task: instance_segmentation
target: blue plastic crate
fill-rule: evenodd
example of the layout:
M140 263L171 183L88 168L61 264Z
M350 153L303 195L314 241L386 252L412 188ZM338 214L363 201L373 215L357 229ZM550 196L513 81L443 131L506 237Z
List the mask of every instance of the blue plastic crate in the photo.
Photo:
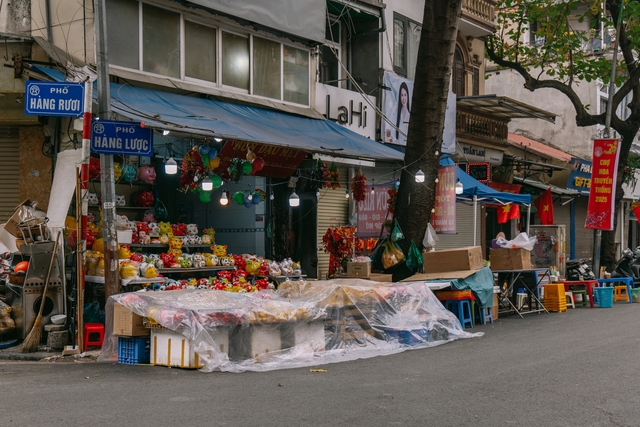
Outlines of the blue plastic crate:
M118 337L118 363L134 365L135 364L146 364L150 363L150 339L147 337Z
M614 287L597 287L593 289L595 295L595 299L597 302L599 307L604 308L613 308Z
M423 343L430 340L429 331L424 329L407 330L401 329L385 328L384 331L386 335L386 341L397 341L401 344L406 345L415 345Z

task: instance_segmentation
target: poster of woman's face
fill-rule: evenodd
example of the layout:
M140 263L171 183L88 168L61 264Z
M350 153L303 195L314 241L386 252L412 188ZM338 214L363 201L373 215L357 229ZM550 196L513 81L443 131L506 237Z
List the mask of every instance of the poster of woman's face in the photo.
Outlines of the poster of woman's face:
M408 79L403 78L391 73L385 73L384 80L384 84L388 89L383 90L382 112L391 123L384 119L382 119L381 127L382 135L384 142L402 145L406 145L406 138L411 109L411 103L413 88L413 81Z

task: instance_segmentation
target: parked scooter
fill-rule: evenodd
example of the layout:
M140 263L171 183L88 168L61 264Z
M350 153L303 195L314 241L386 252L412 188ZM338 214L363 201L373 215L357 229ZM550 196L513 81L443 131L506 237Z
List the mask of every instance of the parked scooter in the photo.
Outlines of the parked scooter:
M634 279L634 287L640 287L640 248L636 248L635 252L628 248L622 251L622 255L615 265L614 270L611 274L611 278L620 277L630 277Z
M595 280L596 277L589 265L592 259L576 259L572 260L566 260L566 276L568 281L591 280Z

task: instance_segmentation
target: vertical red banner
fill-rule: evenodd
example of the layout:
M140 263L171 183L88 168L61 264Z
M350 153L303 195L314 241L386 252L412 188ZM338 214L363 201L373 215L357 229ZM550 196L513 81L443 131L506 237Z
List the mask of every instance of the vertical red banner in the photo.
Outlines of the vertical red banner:
M456 196L455 191L456 177L456 170L459 168L455 165L447 165L439 168L438 175L438 183L436 188L435 212L431 217L431 223L437 233L444 234L456 234Z
M619 140L615 139L605 139L603 140L594 140L592 171L591 183L585 227L591 229L614 230L615 195L619 154Z
M365 199L357 204L358 211L357 234L358 237L379 237L385 219L393 219L392 213L387 217L387 212L388 206L387 201L389 197L388 192L392 185L388 184L386 185L377 185L373 186L373 193L371 185L365 187Z

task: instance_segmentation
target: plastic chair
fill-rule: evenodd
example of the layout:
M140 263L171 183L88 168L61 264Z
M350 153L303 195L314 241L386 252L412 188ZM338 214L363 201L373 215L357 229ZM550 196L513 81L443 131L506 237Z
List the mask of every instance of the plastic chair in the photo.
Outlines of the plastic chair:
M572 291L568 291L564 293L567 301L566 304L567 308L570 307L575 309L575 304Z
M627 286L625 285L618 285L614 286L614 297L613 302L620 301L630 301L630 295L627 294Z
M464 330L467 324L473 329L473 316L471 310L470 300L466 299L464 300L446 300L445 304L445 308L455 314L458 318L461 324Z
M104 325L100 323L86 323L84 326L84 339L83 341L84 345L83 347L85 351L91 346L102 347L104 338Z
M576 304L576 300L575 296L580 294L581 298L580 304L581 302L582 306L587 306L588 304L588 300L587 291L583 289L581 290L570 290L573 295L574 305Z

